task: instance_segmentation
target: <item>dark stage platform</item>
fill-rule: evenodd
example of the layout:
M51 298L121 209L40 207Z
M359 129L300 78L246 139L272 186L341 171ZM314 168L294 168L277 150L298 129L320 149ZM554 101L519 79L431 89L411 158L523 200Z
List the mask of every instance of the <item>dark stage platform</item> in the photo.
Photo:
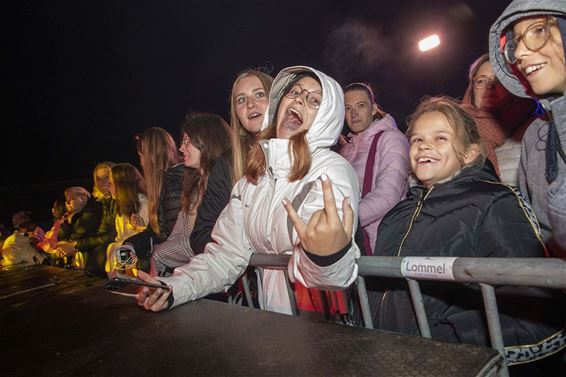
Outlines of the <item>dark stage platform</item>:
M320 376L493 376L500 358L494 350L467 345L449 344L397 334L320 322L206 300L200 300L163 313L152 313L139 309L133 298L114 295L101 288L103 281L80 272L44 266L18 267L0 267L0 339L2 354L0 360L1 376L159 376Z

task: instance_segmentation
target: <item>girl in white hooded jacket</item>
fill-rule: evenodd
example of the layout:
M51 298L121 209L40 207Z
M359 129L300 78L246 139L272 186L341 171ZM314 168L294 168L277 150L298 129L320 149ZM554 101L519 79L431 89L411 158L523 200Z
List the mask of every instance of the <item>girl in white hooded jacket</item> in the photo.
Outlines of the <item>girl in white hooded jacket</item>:
M343 93L337 82L323 73L308 67L298 66L283 69L274 81L270 94L269 108L265 116L259 141L248 154L244 178L237 182L231 194L231 200L218 219L212 234L213 241L206 246L204 253L196 256L186 265L176 268L173 277L158 279L161 283L169 286L172 290L143 288L138 294L138 304L149 310L158 311L229 288L245 270L253 253L292 255L288 268L290 279L309 287L337 289L349 286L358 274L355 260L360 253L351 236L357 225L358 207L360 192L356 173L346 160L329 149L339 137L344 117L344 104ZM263 309L288 314L292 313L283 270L265 268L259 300ZM154 283L159 282L141 271L138 278Z

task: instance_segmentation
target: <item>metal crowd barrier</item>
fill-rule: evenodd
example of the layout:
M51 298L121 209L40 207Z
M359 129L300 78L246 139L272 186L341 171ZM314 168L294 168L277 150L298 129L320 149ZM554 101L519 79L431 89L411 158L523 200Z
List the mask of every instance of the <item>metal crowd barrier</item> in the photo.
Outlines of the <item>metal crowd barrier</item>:
M373 328L367 292L364 277L401 278L407 280L421 335L427 338L431 336L418 280L459 282L457 283L478 283L481 289L492 348L500 352L505 361L503 339L494 286L505 285L526 286L566 290L566 260L551 258L455 258L431 257L389 257L363 256L358 259L359 273L356 283L365 328ZM290 255L267 255L253 254L249 265L256 267L261 272L262 268L270 267L285 268L289 261ZM252 300L247 279L244 275L243 281L246 297L250 304ZM292 289L288 284L288 292L293 308L293 314L297 313ZM499 373L501 377L510 376L505 362Z

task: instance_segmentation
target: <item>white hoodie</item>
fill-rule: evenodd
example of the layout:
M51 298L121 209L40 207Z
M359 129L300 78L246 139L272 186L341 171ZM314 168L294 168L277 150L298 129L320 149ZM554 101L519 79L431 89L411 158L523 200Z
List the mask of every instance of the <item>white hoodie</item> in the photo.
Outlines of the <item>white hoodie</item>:
M249 183L245 177L236 183L232 191L230 202L220 215L212 234L213 241L207 245L204 253L194 257L189 264L176 268L173 277L159 279L174 288L174 306L229 288L245 270L253 253L272 254L293 254L288 267L291 280L297 280L307 287L342 288L349 286L358 274L355 258L359 257L359 250L354 242L342 258L330 266L321 267L312 262L304 253L297 235L282 204L284 197L298 205L297 213L306 224L313 213L323 207L322 187L319 179L322 174L327 174L332 183L339 215L342 219L342 200L348 196L354 212L353 230L357 228L358 205L360 197L360 190L356 173L347 161L329 149L337 140L341 130L344 117L343 93L338 83L324 74L311 68L298 66L285 69L275 78L270 94L270 104L264 119L263 129L267 128L274 118L276 108L287 84L299 73L311 71L321 80L323 96L321 105L314 121L307 133L312 159L311 169L304 178L293 182L287 180L291 165L291 157L288 151L289 140L283 139L260 140L260 144L265 154L268 168L256 185ZM262 309L291 314L291 309L286 286L284 271L275 269L264 269L259 301Z

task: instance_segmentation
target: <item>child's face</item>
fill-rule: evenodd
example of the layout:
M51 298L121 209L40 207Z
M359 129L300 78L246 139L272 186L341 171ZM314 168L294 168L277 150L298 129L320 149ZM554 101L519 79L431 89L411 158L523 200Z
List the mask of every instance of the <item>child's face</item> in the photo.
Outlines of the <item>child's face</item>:
M79 193L73 193L66 196L66 207L69 213L77 213L81 211L86 205L88 198L86 195Z
M560 33L555 20L551 18L547 23L546 17L537 17L533 18L526 18L516 23L513 28L514 39L524 38L527 31L530 35L533 33L548 33L546 44L537 51L533 51L526 48L525 44L522 40L518 42L515 52L515 56L517 60L516 66L527 80L531 88L536 95L562 94L566 89L566 69L564 49Z
M438 182L446 180L452 177L462 168L464 164L471 162L474 159L467 157L461 162L456 151L459 145L454 131L443 114L437 111L423 113L414 123L410 137L410 161L412 170L417 179L426 187L429 188Z

